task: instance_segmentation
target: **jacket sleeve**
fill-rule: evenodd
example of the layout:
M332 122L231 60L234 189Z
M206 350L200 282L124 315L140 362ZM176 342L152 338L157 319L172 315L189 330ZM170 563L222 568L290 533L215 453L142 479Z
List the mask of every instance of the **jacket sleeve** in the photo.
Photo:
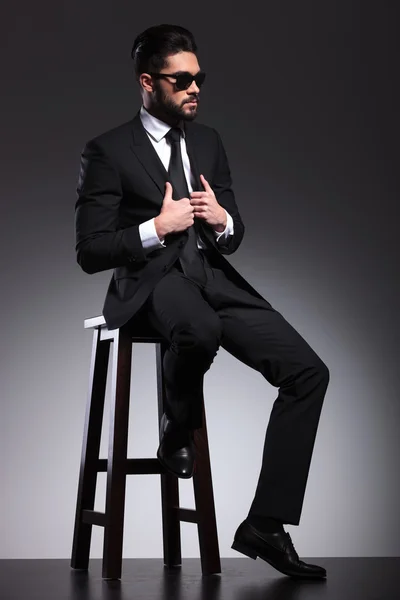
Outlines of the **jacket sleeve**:
M219 251L223 254L232 254L239 246L243 238L245 228L237 207L233 190L232 189L232 180L227 157L221 138L217 131L213 129L217 138L218 150L217 148L218 156L216 167L213 176L211 186L218 202L232 217L234 226L234 234L227 241L225 245L217 245Z
M102 147L97 141L92 140L85 145L81 155L81 165L77 189L78 198L75 207L75 222L77 262L86 273L93 273L121 266L134 266L148 261L142 245L139 233L139 225L134 225L123 229L119 227L119 214L120 204L123 196L119 174Z

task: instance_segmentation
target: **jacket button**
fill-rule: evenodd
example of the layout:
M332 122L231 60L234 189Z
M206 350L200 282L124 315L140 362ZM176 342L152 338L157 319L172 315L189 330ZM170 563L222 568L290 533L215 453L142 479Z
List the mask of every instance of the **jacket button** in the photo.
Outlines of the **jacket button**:
M179 248L182 248L183 247L185 242L182 240L181 240L178 245Z
M168 270L168 266L166 264L163 268L163 272L166 272Z

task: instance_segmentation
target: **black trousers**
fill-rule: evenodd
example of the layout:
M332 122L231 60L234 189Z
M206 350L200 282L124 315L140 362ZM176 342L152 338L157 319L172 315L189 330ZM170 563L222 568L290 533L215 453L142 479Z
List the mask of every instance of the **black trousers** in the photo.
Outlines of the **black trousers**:
M266 432L261 470L255 496L248 514L272 517L293 525L299 524L311 459L321 410L329 379L328 368L303 338L268 301L256 298L230 281L220 269L212 268L204 257L207 279L206 286L200 286L186 277L177 263L155 287L146 304L146 312L153 327L170 342L164 361L167 415L193 428L201 427L201 402L203 398L203 379L205 372L209 369L220 345L242 362L260 372L271 385L280 389L273 406Z

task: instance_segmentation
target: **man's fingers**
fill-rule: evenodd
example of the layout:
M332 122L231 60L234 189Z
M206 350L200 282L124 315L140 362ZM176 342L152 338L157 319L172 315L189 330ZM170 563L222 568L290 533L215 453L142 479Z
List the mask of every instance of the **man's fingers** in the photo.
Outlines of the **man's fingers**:
M173 190L171 183L167 181L165 184L165 192L164 201L167 200L167 201L172 200L172 196Z
M199 216L200 215L204 216L208 214L208 211L206 207L202 208L203 207L199 207L195 208L193 213L195 216Z
M212 190L208 182L203 175L204 174L200 174L200 177L202 182L204 186L206 191L208 192L212 192Z
M207 205L207 199L202 197L191 198L190 201L193 206L202 206Z

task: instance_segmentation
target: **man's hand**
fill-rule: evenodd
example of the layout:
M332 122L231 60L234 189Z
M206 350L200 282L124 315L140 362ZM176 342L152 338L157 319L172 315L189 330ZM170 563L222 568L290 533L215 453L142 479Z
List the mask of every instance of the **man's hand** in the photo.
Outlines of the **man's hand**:
M172 199L172 191L173 189L171 183L167 181L165 185L165 194L160 214L155 218L154 223L158 237L161 239L168 233L179 232L184 230L194 224L194 210L188 197L177 200Z
M194 216L203 220L217 231L223 232L226 227L227 221L226 211L217 201L214 193L211 187L203 175L201 173L200 178L205 190L203 191L195 191L190 193L190 202L194 209Z

